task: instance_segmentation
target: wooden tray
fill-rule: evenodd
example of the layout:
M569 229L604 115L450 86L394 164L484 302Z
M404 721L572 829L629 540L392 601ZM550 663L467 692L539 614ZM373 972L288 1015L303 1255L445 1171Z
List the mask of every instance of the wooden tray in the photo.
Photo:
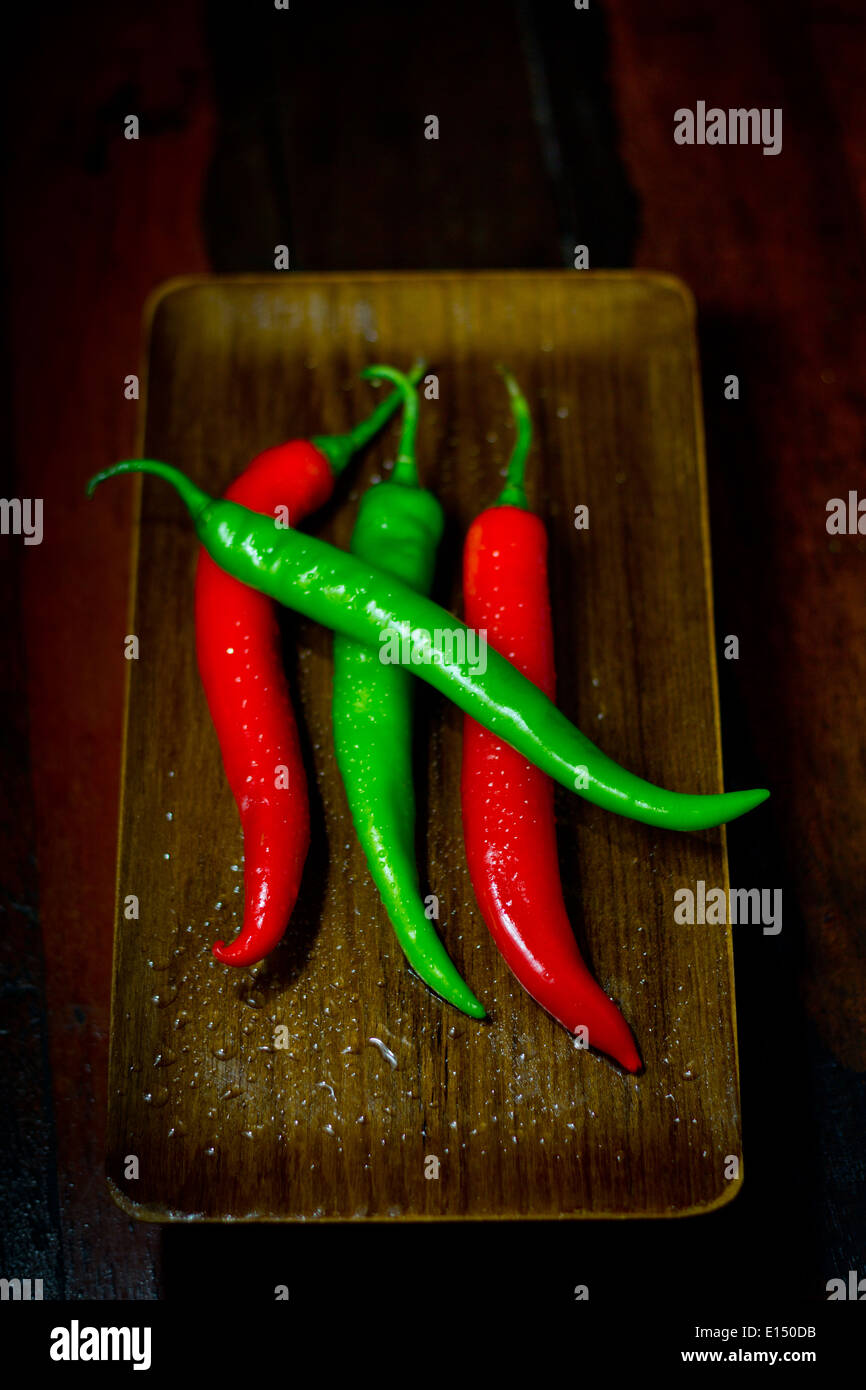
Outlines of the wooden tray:
M366 873L336 769L330 729L331 634L288 618L287 651L312 779L314 838L302 895L284 944L262 968L238 973L212 959L211 941L234 935L242 906L242 839L195 666L192 607L196 543L184 510L165 484L147 479L142 494L133 617L141 658L130 663L117 897L139 896L140 920L117 917L110 1066L108 1182L123 1210L148 1221L659 1216L707 1211L731 1199L740 1181L725 1179L726 1156L741 1153L730 930L673 923L673 894L679 886L728 886L724 831L687 835L657 831L606 814L564 791L558 799L564 884L576 931L596 974L630 1020L647 1066L637 1079L583 1051L514 983L477 912L464 858L459 812L460 713L419 686L421 882L441 900L440 930L456 964L491 1013L480 1025L442 1004L409 972ZM460 544L469 521L498 490L511 439L507 397L493 364L507 360L527 392L537 424L528 487L549 528L560 706L612 756L641 775L674 788L712 793L722 788L704 465L692 300L679 282L656 274L539 273L248 276L173 282L150 305L144 454L173 461L216 495L257 451L286 438L344 429L376 400L357 372L376 359L406 365L422 351L440 378L440 399L422 403L418 463L448 515L437 597L460 612ZM358 495L394 456L396 426L351 471L316 528L333 543L348 545ZM589 530L573 527L576 505L589 506ZM290 1048L274 1050L274 1028L287 1025ZM424 1177L427 1156L440 1159L438 1179Z

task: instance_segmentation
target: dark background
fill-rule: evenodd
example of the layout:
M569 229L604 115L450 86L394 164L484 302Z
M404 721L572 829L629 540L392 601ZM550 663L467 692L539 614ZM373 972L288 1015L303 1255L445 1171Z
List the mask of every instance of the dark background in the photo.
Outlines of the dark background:
M45 540L39 548L0 538L0 968L2 1275L44 1279L46 1298L270 1298L277 1282L308 1303L382 1297L395 1271L436 1295L493 1286L507 1308L528 1286L563 1304L585 1282L595 1303L718 1298L823 1299L828 1278L866 1274L864 1180L864 712L866 536L827 536L826 501L865 485L864 199L866 195L866 13L857 0L808 5L691 0L520 3L346 4L293 0L287 13L265 0L234 4L83 2L30 11L4 58L5 307L1 495L45 498ZM274 244L288 243L294 270L565 266L584 242L593 268L644 266L681 275L698 299L711 503L717 636L739 635L740 661L720 661L726 782L772 787L770 804L729 829L731 883L785 889L782 935L734 931L747 1180L740 1197L714 1215L671 1222L352 1228L161 1228L133 1225L110 1201L102 1173L123 671L114 656L126 623L131 491L117 488L83 518L83 480L133 447L136 405L123 399L123 377L138 370L142 302L154 284L183 272L272 271ZM673 142L673 110L696 104L783 108L783 149L680 147ZM139 142L122 139L123 117L141 116ZM439 115L439 142L423 140L424 116ZM726 374L740 376L740 401L723 399Z

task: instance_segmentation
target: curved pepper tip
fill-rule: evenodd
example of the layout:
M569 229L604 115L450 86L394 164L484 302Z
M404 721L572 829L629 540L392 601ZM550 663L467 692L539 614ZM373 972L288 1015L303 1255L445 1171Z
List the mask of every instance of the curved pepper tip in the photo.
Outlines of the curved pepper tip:
M415 962L410 962L411 968L437 997L468 1016L480 1021L486 1020L488 1016L486 1010L465 982L454 969L450 961L448 961L449 970L446 966L446 973L434 972L421 975Z
M647 814L628 812L633 818L679 831L698 831L717 827L740 818L767 800L770 795L769 789L752 789L743 791L703 794L693 794L665 793L665 803Z
M240 947L238 940L227 946L222 940L217 940L212 947L212 953L216 959L225 964L236 967L250 966L256 964L262 957L261 953L250 952L249 947Z
M769 789L759 788L744 791L727 793L723 794L728 804L732 809L731 814L725 819L730 820L738 818L759 806L769 798L770 794Z
M595 1035L590 1031L590 1047L599 1054L604 1056L629 1073L635 1074L644 1070L644 1063L639 1053L630 1029L613 1004L609 1006L616 1011L605 1020L605 1026L595 1030Z
M619 1056L614 1056L613 1059L630 1074L636 1074L644 1069L644 1064L639 1054L635 1045L633 1043L621 1047Z
M438 979L432 975L418 975L424 982L438 997L470 1017L480 1021L486 1020L488 1016L486 1010L467 985L452 967L447 977L442 976ZM414 973L418 974L417 964L410 962Z

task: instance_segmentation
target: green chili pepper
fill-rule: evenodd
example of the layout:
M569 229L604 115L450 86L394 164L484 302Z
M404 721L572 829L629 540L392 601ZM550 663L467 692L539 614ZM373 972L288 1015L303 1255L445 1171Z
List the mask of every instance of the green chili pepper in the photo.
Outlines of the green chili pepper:
M731 821L762 803L770 795L765 789L695 796L656 787L619 766L584 736L532 682L492 648L474 650L479 637L439 605L361 560L301 531L278 529L273 521L235 503L211 498L173 466L154 460L126 460L95 476L88 485L89 494L106 478L129 472L151 473L172 483L188 508L200 540L217 564L238 579L316 621L400 661L554 779L598 806L642 822L679 830L698 830Z
M381 662L377 650L337 632L334 642L333 728L336 752L354 824L370 869L404 953L419 976L440 996L472 1017L483 1018L486 1012L454 967L422 903L414 851L415 813L411 749L413 679L408 670ZM444 528L442 509L432 493L420 487L413 451L418 419L418 398L407 377L391 368L375 366L360 373L366 379L388 378L404 392L404 416L400 447L391 478L370 488L362 498L351 542L351 553L421 593L428 593L432 583L436 552Z

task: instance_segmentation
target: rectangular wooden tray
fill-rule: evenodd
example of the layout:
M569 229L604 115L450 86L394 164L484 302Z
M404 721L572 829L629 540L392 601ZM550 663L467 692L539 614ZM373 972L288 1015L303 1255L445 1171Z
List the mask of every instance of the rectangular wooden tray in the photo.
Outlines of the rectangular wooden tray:
M108 1181L123 1210L148 1221L659 1216L707 1211L730 1199L740 1181L725 1178L726 1156L741 1154L730 930L674 924L674 890L700 881L727 889L724 831L682 836L615 818L564 792L557 796L563 877L574 928L596 975L630 1020L647 1067L636 1079L584 1051L526 995L503 966L477 910L465 863L459 809L461 714L419 683L418 723L426 770L419 793L422 884L441 900L440 930L457 966L490 1011L480 1024L441 1004L406 967L365 869L335 765L330 726L331 636L289 617L286 647L312 783L313 842L300 901L283 946L254 973L220 966L210 954L215 937L232 938L241 917L243 843L195 664L192 601L197 544L185 513L169 487L148 478L142 488L132 617L141 655L129 663L111 1035ZM508 361L526 391L536 419L528 488L549 529L560 707L611 756L645 777L673 788L711 793L722 788L702 429L692 299L675 279L646 273L333 274L186 280L167 285L150 304L144 454L172 461L217 495L259 450L288 438L345 429L377 399L357 373L373 360L407 365L422 352L439 379L439 399L422 401L418 464L448 513L436 597L460 612L460 541L475 513L497 493L512 437L506 393L493 365ZM316 526L321 536L346 547L359 494L394 456L395 426L354 466ZM574 528L576 506L589 507L589 529ZM121 907L133 893L141 916L127 921ZM278 1026L288 1029L289 1048L274 1048Z

